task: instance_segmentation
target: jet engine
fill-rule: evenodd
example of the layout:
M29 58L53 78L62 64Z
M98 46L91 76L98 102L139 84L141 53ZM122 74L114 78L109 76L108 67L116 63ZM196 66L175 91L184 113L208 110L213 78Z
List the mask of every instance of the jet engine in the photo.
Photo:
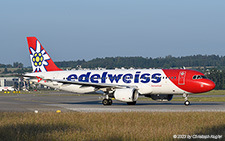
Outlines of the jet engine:
M136 102L138 98L139 94L137 90L138 89L132 88L125 88L123 89L116 89L114 93L114 95L115 99L121 101L130 103L128 102Z
M145 95L145 97L148 97L154 99L152 100L161 101L171 101L173 97L173 95L169 94L160 94L158 95Z

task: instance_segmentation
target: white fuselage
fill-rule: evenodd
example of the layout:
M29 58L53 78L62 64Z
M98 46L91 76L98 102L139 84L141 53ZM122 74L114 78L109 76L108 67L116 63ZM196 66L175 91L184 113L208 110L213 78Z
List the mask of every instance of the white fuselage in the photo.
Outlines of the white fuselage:
M141 69L137 70L87 70L63 71L45 72L31 73L24 75L27 76L32 76L36 77L37 76L41 78L40 80L35 79L31 79L31 81L38 82L44 85L62 90L78 93L88 93L100 90L102 89L97 89L91 86L86 86L66 84L58 83L60 82L49 81L47 80L52 80L57 79L62 80L75 81L92 83L107 84L123 85L132 87L137 88L138 92L145 95L148 94L183 94L185 91L179 88L170 81L165 74L162 69Z

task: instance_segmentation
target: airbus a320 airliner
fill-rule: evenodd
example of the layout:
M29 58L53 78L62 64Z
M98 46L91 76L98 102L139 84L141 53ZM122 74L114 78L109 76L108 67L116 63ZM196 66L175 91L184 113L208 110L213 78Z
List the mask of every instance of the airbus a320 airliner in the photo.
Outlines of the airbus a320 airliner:
M182 95L185 99L184 103L186 106L190 105L188 98L189 94L195 94L200 93L207 92L215 88L215 83L207 78L203 73L194 70L182 69L145 69L123 70L78 70L64 71L57 67L46 51L40 43L36 37L27 37L29 51L30 55L30 59L32 64L33 72L25 74L24 78L30 79L30 81L61 90L78 93L90 93L99 91L103 92L103 96L102 105L112 105L112 98L120 101L125 102L129 105L135 105L138 98L140 94L158 101L169 101L173 99L173 95Z

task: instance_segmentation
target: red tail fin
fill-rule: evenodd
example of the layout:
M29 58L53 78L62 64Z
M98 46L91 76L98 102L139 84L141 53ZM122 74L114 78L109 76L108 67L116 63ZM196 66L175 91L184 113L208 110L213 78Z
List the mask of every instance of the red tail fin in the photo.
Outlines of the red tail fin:
M40 43L36 37L27 37L28 45L30 56L32 66L33 70L33 72L41 72L54 71L58 71L62 70L58 68L52 60L46 51Z

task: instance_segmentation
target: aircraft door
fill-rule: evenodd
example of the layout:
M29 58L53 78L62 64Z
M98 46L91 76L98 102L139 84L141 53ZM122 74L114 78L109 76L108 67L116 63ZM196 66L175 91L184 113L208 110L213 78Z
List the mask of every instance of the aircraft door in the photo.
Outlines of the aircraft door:
M185 83L186 71L180 71L178 78L178 85L185 85Z

